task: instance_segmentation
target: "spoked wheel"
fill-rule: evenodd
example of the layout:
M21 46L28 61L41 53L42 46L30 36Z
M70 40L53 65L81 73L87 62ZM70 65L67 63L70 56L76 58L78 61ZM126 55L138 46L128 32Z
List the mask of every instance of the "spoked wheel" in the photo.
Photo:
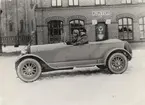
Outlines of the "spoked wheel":
M42 70L41 66L38 61L37 61L33 59L26 59L22 61L21 61L19 65L18 66L17 70L17 74L20 79L25 82L32 82L36 80L40 77L42 71L41 68Z
M127 58L124 54L120 53L115 53L109 58L108 63L108 67L111 72L115 74L122 74L123 73L127 70L128 66L128 62Z

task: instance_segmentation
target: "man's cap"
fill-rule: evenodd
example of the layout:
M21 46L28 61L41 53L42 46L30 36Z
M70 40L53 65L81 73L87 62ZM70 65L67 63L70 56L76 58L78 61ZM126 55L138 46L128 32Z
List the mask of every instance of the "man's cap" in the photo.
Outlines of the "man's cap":
M81 32L86 32L86 29L85 28L81 28L80 31Z

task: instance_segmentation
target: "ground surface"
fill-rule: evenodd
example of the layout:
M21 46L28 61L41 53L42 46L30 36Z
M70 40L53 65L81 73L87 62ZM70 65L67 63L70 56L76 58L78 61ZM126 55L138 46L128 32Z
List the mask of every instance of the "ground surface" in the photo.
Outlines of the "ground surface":
M16 74L14 68L14 63L17 57L15 56L0 56L0 105L145 105L145 50L141 50L140 48L133 50L134 55L133 56L133 60L129 63L129 67L128 69L124 74L120 75L113 75L105 73L106 72L97 71L96 68L90 68L78 69L74 71L49 73L42 76L38 81L31 83L25 83L16 78Z

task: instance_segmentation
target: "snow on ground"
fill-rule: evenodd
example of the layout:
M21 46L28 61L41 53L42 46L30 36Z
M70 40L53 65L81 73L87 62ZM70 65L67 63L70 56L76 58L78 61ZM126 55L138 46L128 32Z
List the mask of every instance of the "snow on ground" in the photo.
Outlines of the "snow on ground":
M47 73L43 75L42 75L41 79L35 82L31 83L25 83L16 78L16 74L14 68L14 63L17 57L16 56L8 57L1 56L0 59L0 100L2 100L2 104L0 102L0 105L141 105L145 105L145 54L145 50L144 50L137 49L133 51L133 60L129 63L129 67L127 71L123 74L119 75L114 75L108 74L102 71L97 71L96 68L91 69L93 68L85 69L87 68L80 69L76 69L73 71L63 71Z
M3 52L6 53L14 52L18 52L25 48L25 46L13 47L15 46L5 46L7 47L2 47Z

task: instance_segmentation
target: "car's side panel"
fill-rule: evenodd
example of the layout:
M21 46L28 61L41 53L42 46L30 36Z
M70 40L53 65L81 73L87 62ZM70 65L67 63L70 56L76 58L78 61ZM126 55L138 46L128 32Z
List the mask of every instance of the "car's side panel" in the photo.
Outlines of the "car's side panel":
M33 54L39 56L43 59L48 63L63 62L67 61L66 60L66 58L68 51L68 49L72 46L63 46L63 47L51 50L47 49L49 50L40 51L36 52L33 52Z
M74 61L78 61L89 60L90 52L90 48L89 50L90 46L89 44L84 44L86 45L72 46L67 49L66 56L66 62Z
M117 42L119 43L102 43L90 44L90 48L91 52L90 55L90 59L93 59L91 60L96 59L102 58L103 61L105 59L104 55L105 57L106 53L107 52L111 49L119 48L123 48L123 43Z

